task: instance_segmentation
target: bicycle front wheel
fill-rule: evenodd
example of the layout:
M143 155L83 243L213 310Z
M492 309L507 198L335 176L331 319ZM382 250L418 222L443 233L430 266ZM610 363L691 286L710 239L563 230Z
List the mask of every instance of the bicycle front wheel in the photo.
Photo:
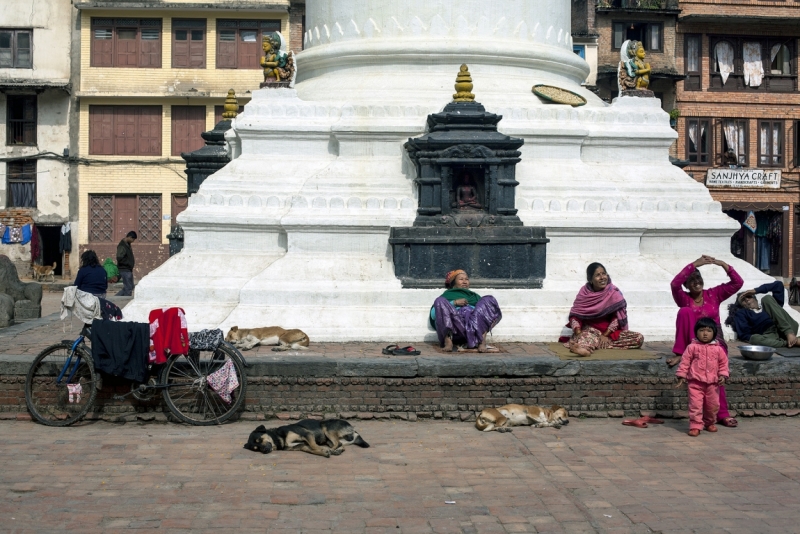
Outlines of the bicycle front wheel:
M93 405L97 394L98 379L91 356L83 347L78 346L72 354L72 343L60 343L47 348L38 355L33 362L26 377L25 390L26 402L28 409L34 418L41 423L50 426L67 426L83 418Z
M216 351L192 352L189 356L177 355L171 356L162 372L161 383L164 388L164 400L172 414L181 421L193 425L205 426L223 423L235 415L243 405L246 389L246 378L244 372L244 364L234 348L223 343Z

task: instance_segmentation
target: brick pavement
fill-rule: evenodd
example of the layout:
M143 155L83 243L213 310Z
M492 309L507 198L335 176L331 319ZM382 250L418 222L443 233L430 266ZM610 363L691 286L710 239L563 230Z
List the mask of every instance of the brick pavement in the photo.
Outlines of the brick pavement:
M575 420L560 430L520 428L509 434L479 433L470 423L436 422L360 421L355 424L372 448L350 448L341 456L327 459L302 453L257 454L241 448L254 422L204 428L175 425L115 425L101 422L57 430L26 422L0 422L0 456L5 459L0 475L0 531L9 532L109 532L136 529L194 532L218 529L271 532L352 532L356 533L627 532L800 532L797 518L800 513L800 419L748 419L740 428L689 438L685 420L645 429L622 427L617 420Z

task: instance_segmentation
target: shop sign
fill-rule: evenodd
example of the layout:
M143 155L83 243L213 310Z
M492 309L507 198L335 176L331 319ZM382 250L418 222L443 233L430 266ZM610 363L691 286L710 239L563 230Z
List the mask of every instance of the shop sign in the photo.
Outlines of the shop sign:
M780 188L781 178L781 170L744 169L719 168L707 170L706 187L760 188Z

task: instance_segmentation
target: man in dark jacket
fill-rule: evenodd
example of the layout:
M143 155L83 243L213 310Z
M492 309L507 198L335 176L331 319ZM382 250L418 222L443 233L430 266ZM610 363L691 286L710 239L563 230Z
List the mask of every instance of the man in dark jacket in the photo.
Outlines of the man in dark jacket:
M123 283L123 289L116 294L116 296L131 296L134 288L133 270L135 263L134 256L131 245L138 237L136 231L130 231L118 244L116 256L118 270Z
M775 281L741 293L737 297L737 303L729 307L729 318L726 323L733 327L739 339L754 345L759 345L777 348L786 347L794 347L797 343L798 323L783 309L784 299L784 287L782 282ZM755 294L773 293L762 297L760 307Z

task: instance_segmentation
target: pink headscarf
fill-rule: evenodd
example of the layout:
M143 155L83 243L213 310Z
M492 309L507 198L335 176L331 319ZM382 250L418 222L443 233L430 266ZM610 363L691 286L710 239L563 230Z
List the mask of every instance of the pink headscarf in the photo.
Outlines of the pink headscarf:
M627 303L618 287L612 284L609 276L608 285L601 291L594 291L590 281L583 286L576 297L569 314L570 317L576 317L582 320L598 320L614 313L618 321L620 330L628 330L628 325L626 309Z

